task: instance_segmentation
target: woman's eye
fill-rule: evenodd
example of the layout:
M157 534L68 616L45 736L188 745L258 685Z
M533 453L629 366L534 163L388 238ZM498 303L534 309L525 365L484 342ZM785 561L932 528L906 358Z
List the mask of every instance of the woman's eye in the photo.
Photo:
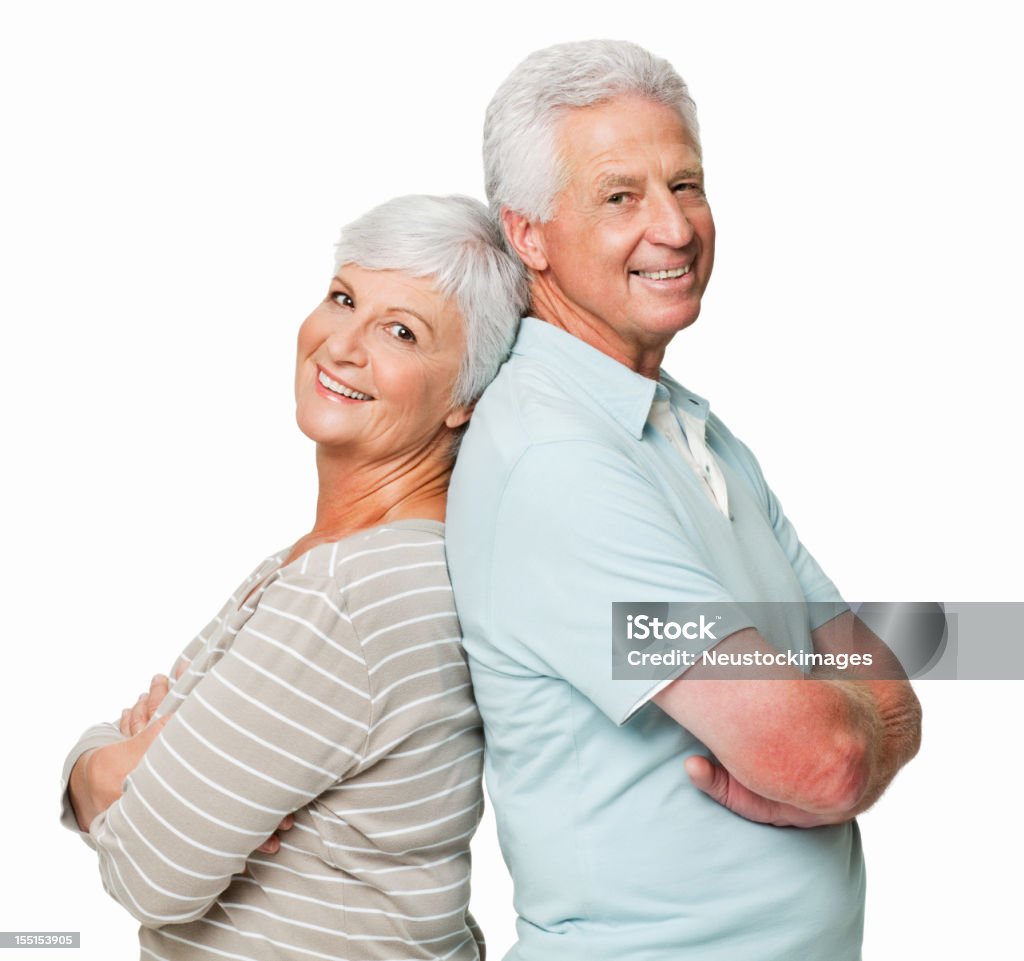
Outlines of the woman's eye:
M338 305L350 308L354 307L354 302L350 295L342 291L336 291L331 294L331 299Z
M396 339L409 343L416 343L416 338L413 332L405 325L398 323L392 323L387 328L388 332Z

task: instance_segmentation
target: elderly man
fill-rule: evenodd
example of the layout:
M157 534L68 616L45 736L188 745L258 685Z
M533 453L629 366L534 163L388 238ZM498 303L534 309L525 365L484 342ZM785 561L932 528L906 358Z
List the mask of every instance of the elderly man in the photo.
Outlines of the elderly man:
M630 43L596 41L562 45L532 54L499 88L487 112L484 152L489 201L530 277L532 316L524 319L512 356L480 402L463 443L448 502L448 558L487 742L487 776L519 916L516 959L693 959L731 961L846 961L860 957L865 873L855 815L873 802L919 744L919 708L907 682L896 680L804 680L796 668L781 668L772 680L699 679L699 666L673 679L613 680L610 654L612 601L678 601L721 604L775 601L749 620L734 612L728 634L702 643L726 654L867 649L876 641L848 612L835 616L840 595L799 541L749 451L708 411L708 404L659 369L669 340L696 320L713 265L715 229L705 192L695 111L683 82L670 65ZM826 616L808 615L809 602L833 605Z

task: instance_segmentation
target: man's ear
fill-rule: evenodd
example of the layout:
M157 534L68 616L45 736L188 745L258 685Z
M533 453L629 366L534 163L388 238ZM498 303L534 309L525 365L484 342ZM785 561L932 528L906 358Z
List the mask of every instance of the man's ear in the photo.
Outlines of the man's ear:
M505 207L501 212L502 226L509 243L523 262L529 269L540 272L546 269L548 265L543 242L543 227L539 222L528 219L525 215Z

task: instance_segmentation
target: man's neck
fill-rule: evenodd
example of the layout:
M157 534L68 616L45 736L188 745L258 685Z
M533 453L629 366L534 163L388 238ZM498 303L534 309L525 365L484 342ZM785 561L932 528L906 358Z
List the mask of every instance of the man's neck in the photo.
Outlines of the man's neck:
M623 337L614 327L568 300L546 274L533 274L531 278L531 311L535 317L568 333L621 364L649 379L658 380L661 364L668 343L641 344Z

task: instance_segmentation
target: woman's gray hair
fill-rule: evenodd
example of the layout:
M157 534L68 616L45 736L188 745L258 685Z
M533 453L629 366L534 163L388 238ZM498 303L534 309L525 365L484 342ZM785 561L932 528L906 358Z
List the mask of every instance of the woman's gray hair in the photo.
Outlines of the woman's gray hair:
M500 231L481 202L465 196L408 195L388 200L342 228L335 255L336 268L349 263L371 270L397 270L419 277L430 277L441 295L454 300L464 319L467 350L452 393L455 406L468 405L478 398L508 355L527 302L525 275L520 264L503 249Z
M568 171L558 152L557 136L561 120L568 109L591 106L621 95L636 95L675 109L700 154L699 132L695 106L686 85L671 64L629 41L591 40L555 45L532 53L514 69L498 89L487 108L484 130L483 154L487 196L496 217L505 206L530 218L548 221L554 214L555 198L568 181Z

